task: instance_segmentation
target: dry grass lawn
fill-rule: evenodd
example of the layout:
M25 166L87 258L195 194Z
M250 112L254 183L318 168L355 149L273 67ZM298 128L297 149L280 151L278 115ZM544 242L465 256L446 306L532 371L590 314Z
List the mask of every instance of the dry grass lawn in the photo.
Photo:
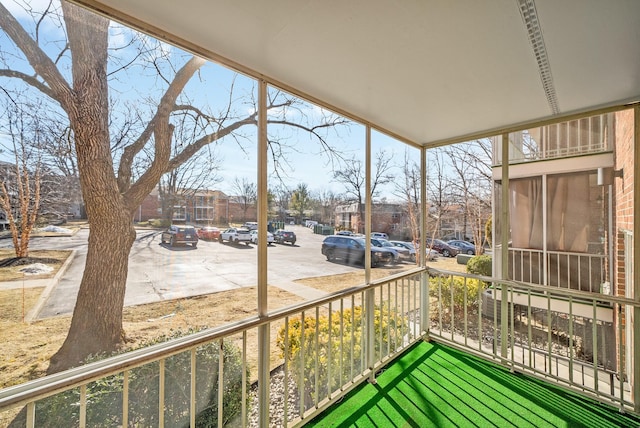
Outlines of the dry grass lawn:
M36 303L42 288L23 289L0 290L0 327L3 345L0 349L0 389L44 376L48 366L50 357L61 347L71 322L71 316L63 316L27 323L23 322L24 314ZM174 331L217 326L249 317L256 313L256 308L246 303L256 301L257 292L255 286L231 291L173 301L169 301L124 308L124 327L128 340L125 348L134 348L145 342ZM273 308L286 306L302 301L299 297L275 287L269 287L270 304Z
M0 389L44 376L51 356L59 349L66 336L70 324L71 316L64 316L25 323L24 317L37 301L43 288L26 288L22 289L0 290L0 329L3 344L0 348ZM134 348L145 342L174 331L192 328L214 327L253 316L257 311L257 291L254 286L230 291L178 300L128 307L124 309L124 327L128 340L125 349ZM303 279L300 283L329 293L362 284L364 280L364 269L348 274ZM269 310L285 307L302 301L302 298L274 286L269 286ZM372 269L372 279L377 279L411 269L415 265L406 264L385 268ZM447 270L464 270L464 266L456 264L454 259L440 259L428 264ZM258 356L256 335L253 331L248 334L247 351L249 356ZM53 267L59 268L69 252L47 252L46 257L59 259L60 263ZM277 350L276 341L278 325L273 325L271 331L271 350ZM272 367L277 366L281 362L277 352L272 352ZM9 268L0 268L0 278L11 278L11 274L3 271ZM7 256L0 252L0 260Z
M25 279L50 278L54 276L57 271L72 252L69 250L30 250L28 258L19 264L14 263L11 259L15 257L15 253L13 249L0 249L0 264L4 263L10 265L6 266L0 265L0 281L12 281ZM20 271L24 266L39 262L52 267L54 271L44 274L32 275L26 274Z

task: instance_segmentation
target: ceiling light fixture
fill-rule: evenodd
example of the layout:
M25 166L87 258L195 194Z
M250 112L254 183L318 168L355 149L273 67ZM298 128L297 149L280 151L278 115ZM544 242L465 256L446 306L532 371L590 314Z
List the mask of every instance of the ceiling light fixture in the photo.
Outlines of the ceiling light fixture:
M558 103L550 66L544 41L541 28L539 22L534 0L517 0L520 11L527 30L529 39L531 43L538 66L543 88L549 105L554 115L559 113Z

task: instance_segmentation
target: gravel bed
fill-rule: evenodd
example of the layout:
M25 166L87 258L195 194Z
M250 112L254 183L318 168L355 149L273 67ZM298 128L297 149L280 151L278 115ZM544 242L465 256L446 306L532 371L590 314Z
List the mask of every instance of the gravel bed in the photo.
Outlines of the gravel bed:
M284 372L281 367L271 372L270 381L270 427L280 427L284 426L285 409L285 391ZM287 409L289 421L299 416L299 402L297 388L291 377L288 380L288 407ZM252 387L250 393L249 416L248 427L258 427L258 395L257 382Z

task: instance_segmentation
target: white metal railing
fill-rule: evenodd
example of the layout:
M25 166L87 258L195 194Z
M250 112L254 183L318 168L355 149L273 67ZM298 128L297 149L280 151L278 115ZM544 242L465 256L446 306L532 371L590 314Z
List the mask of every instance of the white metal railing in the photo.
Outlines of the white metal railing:
M309 302L273 312L263 318L254 317L217 328L206 330L95 362L0 391L0 415L10 416L16 426L195 426L205 422L210 426L266 426L265 421L258 421L260 406L277 406L278 410L271 413L271 426L300 426L367 378L374 378L375 371L418 340L427 328L419 322L427 319L420 309L427 307L425 270L416 269L361 287L355 287ZM256 393L258 357L261 352L268 352L271 358L270 386L271 400ZM270 332L270 350L258 349L257 329L266 325Z
M579 119L567 122L549 125L524 131L514 132L509 135L509 163L517 163L544 160L606 152L612 150L612 134L608 128L611 126L613 114L609 113L602 115ZM501 144L494 144L494 161L496 165L501 165Z
M255 317L123 354L0 391L0 414L17 414L15 426L195 426L205 421L212 426L267 426L259 418L261 406L271 407L269 425L274 426L300 426L336 401L364 380L374 378L375 372L425 335L433 339L495 361L516 370L552 381L628 410L634 409L625 363L623 322L619 322L619 314L640 305L629 299L562 288L554 288L512 281L501 281L476 275L425 268L412 271L270 313L262 319ZM256 369L261 352L270 354L269 397L258 394ZM270 349L259 349L257 329L268 325Z
M601 254L595 254L571 252L549 251L519 248L509 248L509 270L510 278L516 281L551 286L551 287L571 289L598 293L611 294L612 290L608 285L606 274L606 256Z
M558 124L545 126L541 128L542 132L543 151L545 159L601 152L609 149L607 142L606 123L607 125L607 115L602 115L589 118L585 118Z
M625 338L624 323L620 318L627 307L632 309L640 304L630 299L563 288L554 288L512 281L500 281L457 272L442 271L430 268L430 293L432 297L430 311L430 337L494 360L513 369L558 383L619 407L622 410L634 410L633 395L627 379L624 348ZM480 279L486 281L484 285L475 283Z

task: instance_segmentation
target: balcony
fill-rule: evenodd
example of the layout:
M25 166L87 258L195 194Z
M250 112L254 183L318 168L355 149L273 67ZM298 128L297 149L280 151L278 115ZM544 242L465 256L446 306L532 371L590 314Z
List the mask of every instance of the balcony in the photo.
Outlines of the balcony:
M436 342L422 342L415 345L381 373L374 384L365 384L350 394L340 403L330 408L308 425L313 427L358 426L464 426L516 426L520 427L563 426L631 426L638 424L638 419L592 400L543 382L513 373L499 366Z
M268 314L190 335L107 359L0 391L0 415L6 421L15 418L15 426L91 425L120 426L195 426L205 422L220 426L255 426L268 419L271 426L331 425L369 420L438 425L446 421L464 426L482 420L493 425L518 425L518 416L534 425L610 423L626 425L639 423L634 417L623 413L635 409L625 357L611 360L602 357L601 348L617 342L619 355L625 355L622 326L606 332L614 337L598 335L598 308L604 304L614 308L616 313L637 309L640 305L629 299L565 289L545 294L546 287L512 281L499 281L467 274L420 268ZM555 312L551 302L561 296L567 301L568 313ZM535 297L548 299L546 312L525 303ZM488 308L483 297L488 289L500 297ZM260 329L270 340L259 343ZM591 316L580 313L579 307L591 309Z
M523 282L538 284L545 284L551 287L572 289L597 293L611 294L611 290L607 283L606 272L607 259L605 255L573 252L547 251L533 249L509 248L509 278Z
M601 153L612 151L613 147L612 136L612 124L615 120L612 113L573 120L557 124L548 125L516 132L509 134L509 162L513 164L571 157ZM494 157L496 165L501 165L501 146L496 143Z

